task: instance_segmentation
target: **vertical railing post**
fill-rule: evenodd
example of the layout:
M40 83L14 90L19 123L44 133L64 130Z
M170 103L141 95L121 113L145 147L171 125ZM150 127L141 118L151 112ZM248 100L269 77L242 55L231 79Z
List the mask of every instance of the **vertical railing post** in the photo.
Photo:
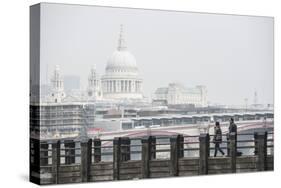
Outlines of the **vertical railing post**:
M52 144L52 168L53 182L54 184L58 184L59 182L59 174L60 158L60 142L59 140L53 143Z
M95 138L93 142L94 144L94 162L97 163L101 161L101 140L99 138Z
M150 174L149 176L149 165L152 155L151 156L151 151L152 137L150 136L146 137L143 137L141 141L142 145L142 161L141 159L142 163L142 178L149 178Z
M121 137L120 152L121 156L120 161L126 161L130 160L130 138L128 137Z
M120 153L121 155L120 148L121 142L119 137L115 137L113 141L113 179L115 180L119 180L119 175L120 159Z
M65 164L71 164L75 163L75 142L72 140L66 140L64 141L65 153Z
M156 137L154 136L149 136L150 151L150 159L156 159Z
M177 136L172 136L170 139L170 175L173 176L178 176L178 160L181 156L182 157L181 151L181 147L182 142L180 138L183 138L182 135L175 135Z
M89 140L81 140L81 176L82 182L87 182L89 181L89 177L91 168L92 160L92 139L87 139Z
M236 172L236 164L237 148L237 134L233 132L229 134L229 141L228 139L229 145L229 154L231 166L231 172L234 173Z
M267 170L267 132L258 132L253 136L255 137L256 149L257 151L255 152L257 156L257 170L259 171L263 171Z
M209 143L210 137L209 139L209 134L200 134L199 139L200 144L199 153L199 174L208 174L208 166L209 150Z
M179 158L183 158L184 156L184 139L183 135L179 134L181 135L178 135L178 146L179 150L178 148L179 155Z
M231 134L227 133L227 155L229 158L230 154L230 135Z

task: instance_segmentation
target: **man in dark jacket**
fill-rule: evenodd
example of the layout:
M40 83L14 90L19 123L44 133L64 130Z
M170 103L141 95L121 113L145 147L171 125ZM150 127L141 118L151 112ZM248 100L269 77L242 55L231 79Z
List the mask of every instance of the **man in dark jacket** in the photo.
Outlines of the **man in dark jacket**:
M232 118L230 118L229 132L227 138L228 136L227 140L229 141L229 136L231 133L235 133L235 140L237 140L237 126L234 122L234 119ZM228 157L230 153L229 145L227 151Z
M222 133L219 122L217 122L215 123L214 132L214 136L213 141L215 145L215 150L214 157L216 157L217 153L218 150L223 156L224 154L224 153L222 149L221 150L220 145L222 142Z
M237 125L234 123L234 119L232 117L230 120L229 130L229 134L235 132L233 133L237 134Z

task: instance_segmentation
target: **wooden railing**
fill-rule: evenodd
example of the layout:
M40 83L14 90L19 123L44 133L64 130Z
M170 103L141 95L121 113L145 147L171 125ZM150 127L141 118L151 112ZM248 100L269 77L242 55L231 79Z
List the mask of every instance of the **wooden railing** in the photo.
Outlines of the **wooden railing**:
M150 136L139 138L120 137L106 140L93 139L79 141L71 140L60 140L44 142L33 139L30 140L31 148L30 165L31 181L41 184L51 184L83 182L134 179L197 175L210 174L244 172L273 170L273 153L267 152L273 148L273 136L268 139L268 135L272 135L274 133L258 132L260 133L223 135L222 149L229 154L225 157L213 157L212 153L214 149L212 140L213 135L205 134L201 134L197 136L189 136L177 135L168 137L166 136ZM242 155L240 156L242 150Z

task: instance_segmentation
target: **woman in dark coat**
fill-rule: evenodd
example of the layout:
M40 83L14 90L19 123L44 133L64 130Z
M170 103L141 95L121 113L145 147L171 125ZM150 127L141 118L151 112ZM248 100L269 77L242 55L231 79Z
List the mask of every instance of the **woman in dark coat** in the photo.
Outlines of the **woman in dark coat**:
M217 122L215 123L214 132L214 137L213 141L215 145L215 150L214 157L216 157L217 153L218 150L223 156L224 154L224 153L222 149L221 150L220 145L222 142L222 133L219 122Z

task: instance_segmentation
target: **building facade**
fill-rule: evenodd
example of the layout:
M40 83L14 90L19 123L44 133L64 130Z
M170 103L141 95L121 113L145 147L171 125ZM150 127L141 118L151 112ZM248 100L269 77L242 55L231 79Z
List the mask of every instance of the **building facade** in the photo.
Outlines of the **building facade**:
M76 103L69 103L64 102L60 103L42 103L39 105L30 105L30 123L31 133L33 137L40 137L40 139L47 139L69 137L77 137L81 132L81 128L89 128L93 127L94 123L94 105L90 104Z
M205 86L200 85L193 88L186 88L180 84L176 83L171 83L166 87L159 88L155 91L154 96L155 94L154 100L159 100L166 101L168 105L187 104L192 104L196 106L194 107L206 107L207 105L207 90Z

